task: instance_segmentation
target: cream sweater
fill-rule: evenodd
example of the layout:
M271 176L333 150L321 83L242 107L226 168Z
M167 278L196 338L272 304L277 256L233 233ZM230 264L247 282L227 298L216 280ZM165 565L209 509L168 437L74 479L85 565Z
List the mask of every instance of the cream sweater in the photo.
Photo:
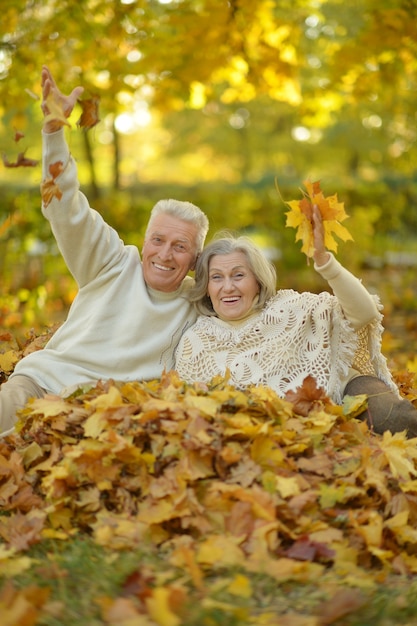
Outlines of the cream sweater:
M287 391L299 388L308 375L315 377L317 384L337 403L341 402L344 388L351 377L360 374L375 374L396 390L380 348L382 332L380 306L377 298L369 294L360 281L349 272L332 256L324 266L314 268L328 281L334 293L299 293L293 290L280 290L266 305L263 310L239 322L230 323L213 316L200 316L195 325L183 335L176 351L176 369L181 377L190 382L196 381L208 382L215 376L229 374L231 384L242 389L251 386L265 385L274 389L283 398Z
M61 253L79 288L66 320L43 350L28 355L17 364L14 374L23 374L33 379L48 392L59 393L65 388L87 382L111 378L125 381L160 377L163 370L172 368L174 351L182 332L197 319L193 309L185 296L194 279L187 277L179 290L172 293L163 293L148 289L144 281L140 256L136 247L124 244L116 233L88 203L87 199L79 190L76 166L65 141L63 131L43 135L44 147L43 171L46 178L50 164L61 161L67 166L56 182L63 193L62 200L55 199L42 211L50 223Z

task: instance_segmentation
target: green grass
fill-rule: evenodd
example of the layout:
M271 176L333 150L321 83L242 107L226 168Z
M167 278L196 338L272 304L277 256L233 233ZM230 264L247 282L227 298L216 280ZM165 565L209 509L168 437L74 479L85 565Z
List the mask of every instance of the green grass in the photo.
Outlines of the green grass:
M288 581L280 583L268 576L241 572L250 580L251 590L250 598L229 592L229 582L241 573L235 568L224 568L217 572L211 572L204 580L204 589L197 589L190 584L186 584L186 597L179 612L182 626L257 626L277 624L283 624L307 626L315 616L317 625L334 624L341 626L411 626L417 622L417 579L400 576L391 576L383 582L355 592L361 604L354 612L328 622L321 608L341 589L340 582L329 572L316 582L301 583ZM49 540L32 547L27 554L34 561L28 571L11 579L16 589L24 589L32 585L49 588L50 595L35 623L39 626L100 626L111 623L115 626L139 626L140 621L106 622L101 606L105 598L128 597L139 610L146 590L139 582L128 583L130 575L142 577L151 588L160 581L170 584L183 584L184 572L168 563L167 554L153 546L145 546L140 549L117 552L105 549L86 536L65 541ZM144 617L144 624L157 624Z

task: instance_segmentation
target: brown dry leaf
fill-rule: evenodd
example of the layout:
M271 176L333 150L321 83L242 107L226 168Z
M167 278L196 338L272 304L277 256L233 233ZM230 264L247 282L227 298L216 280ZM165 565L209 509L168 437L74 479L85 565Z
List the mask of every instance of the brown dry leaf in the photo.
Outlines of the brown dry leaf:
M62 192L60 188L56 182L56 178L62 173L64 169L64 165L62 161L58 161L49 165L49 171L50 177L45 179L41 184L40 188L41 192L42 202L46 208L49 204L55 196L59 201L62 197Z
M20 141L25 136L24 133L15 129L14 140L16 143Z
M1 621L4 626L35 626L38 622L40 615L40 610L46 603L50 593L49 589L45 587L30 586L22 590L17 590L11 582L8 582L0 592L0 609Z
M111 626L154 626L154 622L151 622L147 616L143 614L139 607L135 603L133 599L129 598L115 598L103 597L96 600L102 611L102 617L105 623Z
M337 194L325 197L320 186L320 181L312 182L307 180L303 182L306 189L302 200L295 200L285 203L291 208L286 214L287 217L286 226L291 227L296 229L296 241L302 240L302 246L301 250L310 258L314 255L314 242L312 222L312 210L314 205L317 205L322 216L324 229L325 233L324 242L326 248L335 252L337 251L337 243L333 235L335 235L343 241L352 240L352 237L346 228L340 223L349 217L345 212L344 204L338 201Z
M287 392L285 399L292 403L294 412L303 416L307 416L312 409L318 406L327 405L331 405L328 397L323 389L317 387L315 379L311 376L307 376L304 380L302 386L297 388L296 390Z
M49 165L48 171L52 178L55 179L65 170L64 165L62 161L58 161Z
M3 163L6 168L29 167L33 167L38 166L39 160L31 159L25 156L25 152L20 152L17 156L16 162L10 162L8 158L4 153L2 157Z
M11 516L5 517L0 517L0 535L9 546L18 550L24 550L41 540L41 532L47 515L38 509L34 509L25 514L19 512L15 513Z
M88 532L99 545L115 550L128 549L152 541L171 552L170 567L180 567L186 580L201 590L207 590L207 579L220 568L237 565L242 571L267 573L276 580L317 581L325 568L354 586L369 585L382 571L412 574L416 571L417 531L417 460L415 443L401 436L381 437L370 434L365 424L345 415L309 380L294 395L295 404L278 398L272 391L258 388L238 392L217 378L215 388L184 384L175 374L165 373L161 380L128 383L104 382L66 398L48 397L26 406L19 417L18 432L0 445L0 495L10 512L1 518L1 534L8 545L23 549L46 537L70 537L73 532ZM133 620L149 620L150 606L144 604L153 585L137 577L130 581L135 597ZM169 619L181 619L181 590L171 591L162 598ZM126 617L133 605L111 602L114 611ZM22 502L33 497L39 498L31 513ZM167 588L157 579L156 587Z
M87 131L96 125L100 121L99 116L99 110L100 96L92 96L91 98L79 100L78 101L82 108L82 112L80 117L77 122L77 126Z

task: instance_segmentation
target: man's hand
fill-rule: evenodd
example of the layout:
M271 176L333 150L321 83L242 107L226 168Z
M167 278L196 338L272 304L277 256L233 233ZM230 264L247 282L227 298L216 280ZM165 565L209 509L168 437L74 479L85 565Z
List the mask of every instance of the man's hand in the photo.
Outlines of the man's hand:
M71 93L67 96L61 93L54 80L48 68L43 66L41 75L42 97L42 103L41 107L45 117L43 130L47 133L54 133L66 124L66 120L70 115L78 99L85 90L81 85L73 89Z

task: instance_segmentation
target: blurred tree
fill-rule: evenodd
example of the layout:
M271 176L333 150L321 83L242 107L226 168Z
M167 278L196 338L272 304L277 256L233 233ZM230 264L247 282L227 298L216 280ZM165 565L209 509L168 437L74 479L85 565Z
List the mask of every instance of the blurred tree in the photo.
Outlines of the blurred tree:
M278 228L276 181L289 200L306 177L319 178L327 192L334 190L347 202L347 209L367 206L380 208L379 228L388 232L408 232L417 226L416 134L415 96L417 88L417 9L414 0L370 0L348 3L337 0L77 0L3 0L0 45L0 137L3 152L11 159L22 149L31 157L40 158L40 107L34 98L40 95L40 68L47 63L64 91L83 83L86 97L99 95L101 124L88 133L70 131L70 146L79 161L82 184L131 191L129 199L102 194L98 208L131 233L142 209L128 210L146 196L143 212L165 186L184 185L207 209L216 228L221 226ZM3 170L0 177L22 187L39 184L39 168ZM19 233L29 233L38 214L39 196L28 196L25 214L20 216ZM15 201L0 205L0 218L23 203ZM16 128L26 135L17 145L13 139ZM71 118L74 127L79 111Z

